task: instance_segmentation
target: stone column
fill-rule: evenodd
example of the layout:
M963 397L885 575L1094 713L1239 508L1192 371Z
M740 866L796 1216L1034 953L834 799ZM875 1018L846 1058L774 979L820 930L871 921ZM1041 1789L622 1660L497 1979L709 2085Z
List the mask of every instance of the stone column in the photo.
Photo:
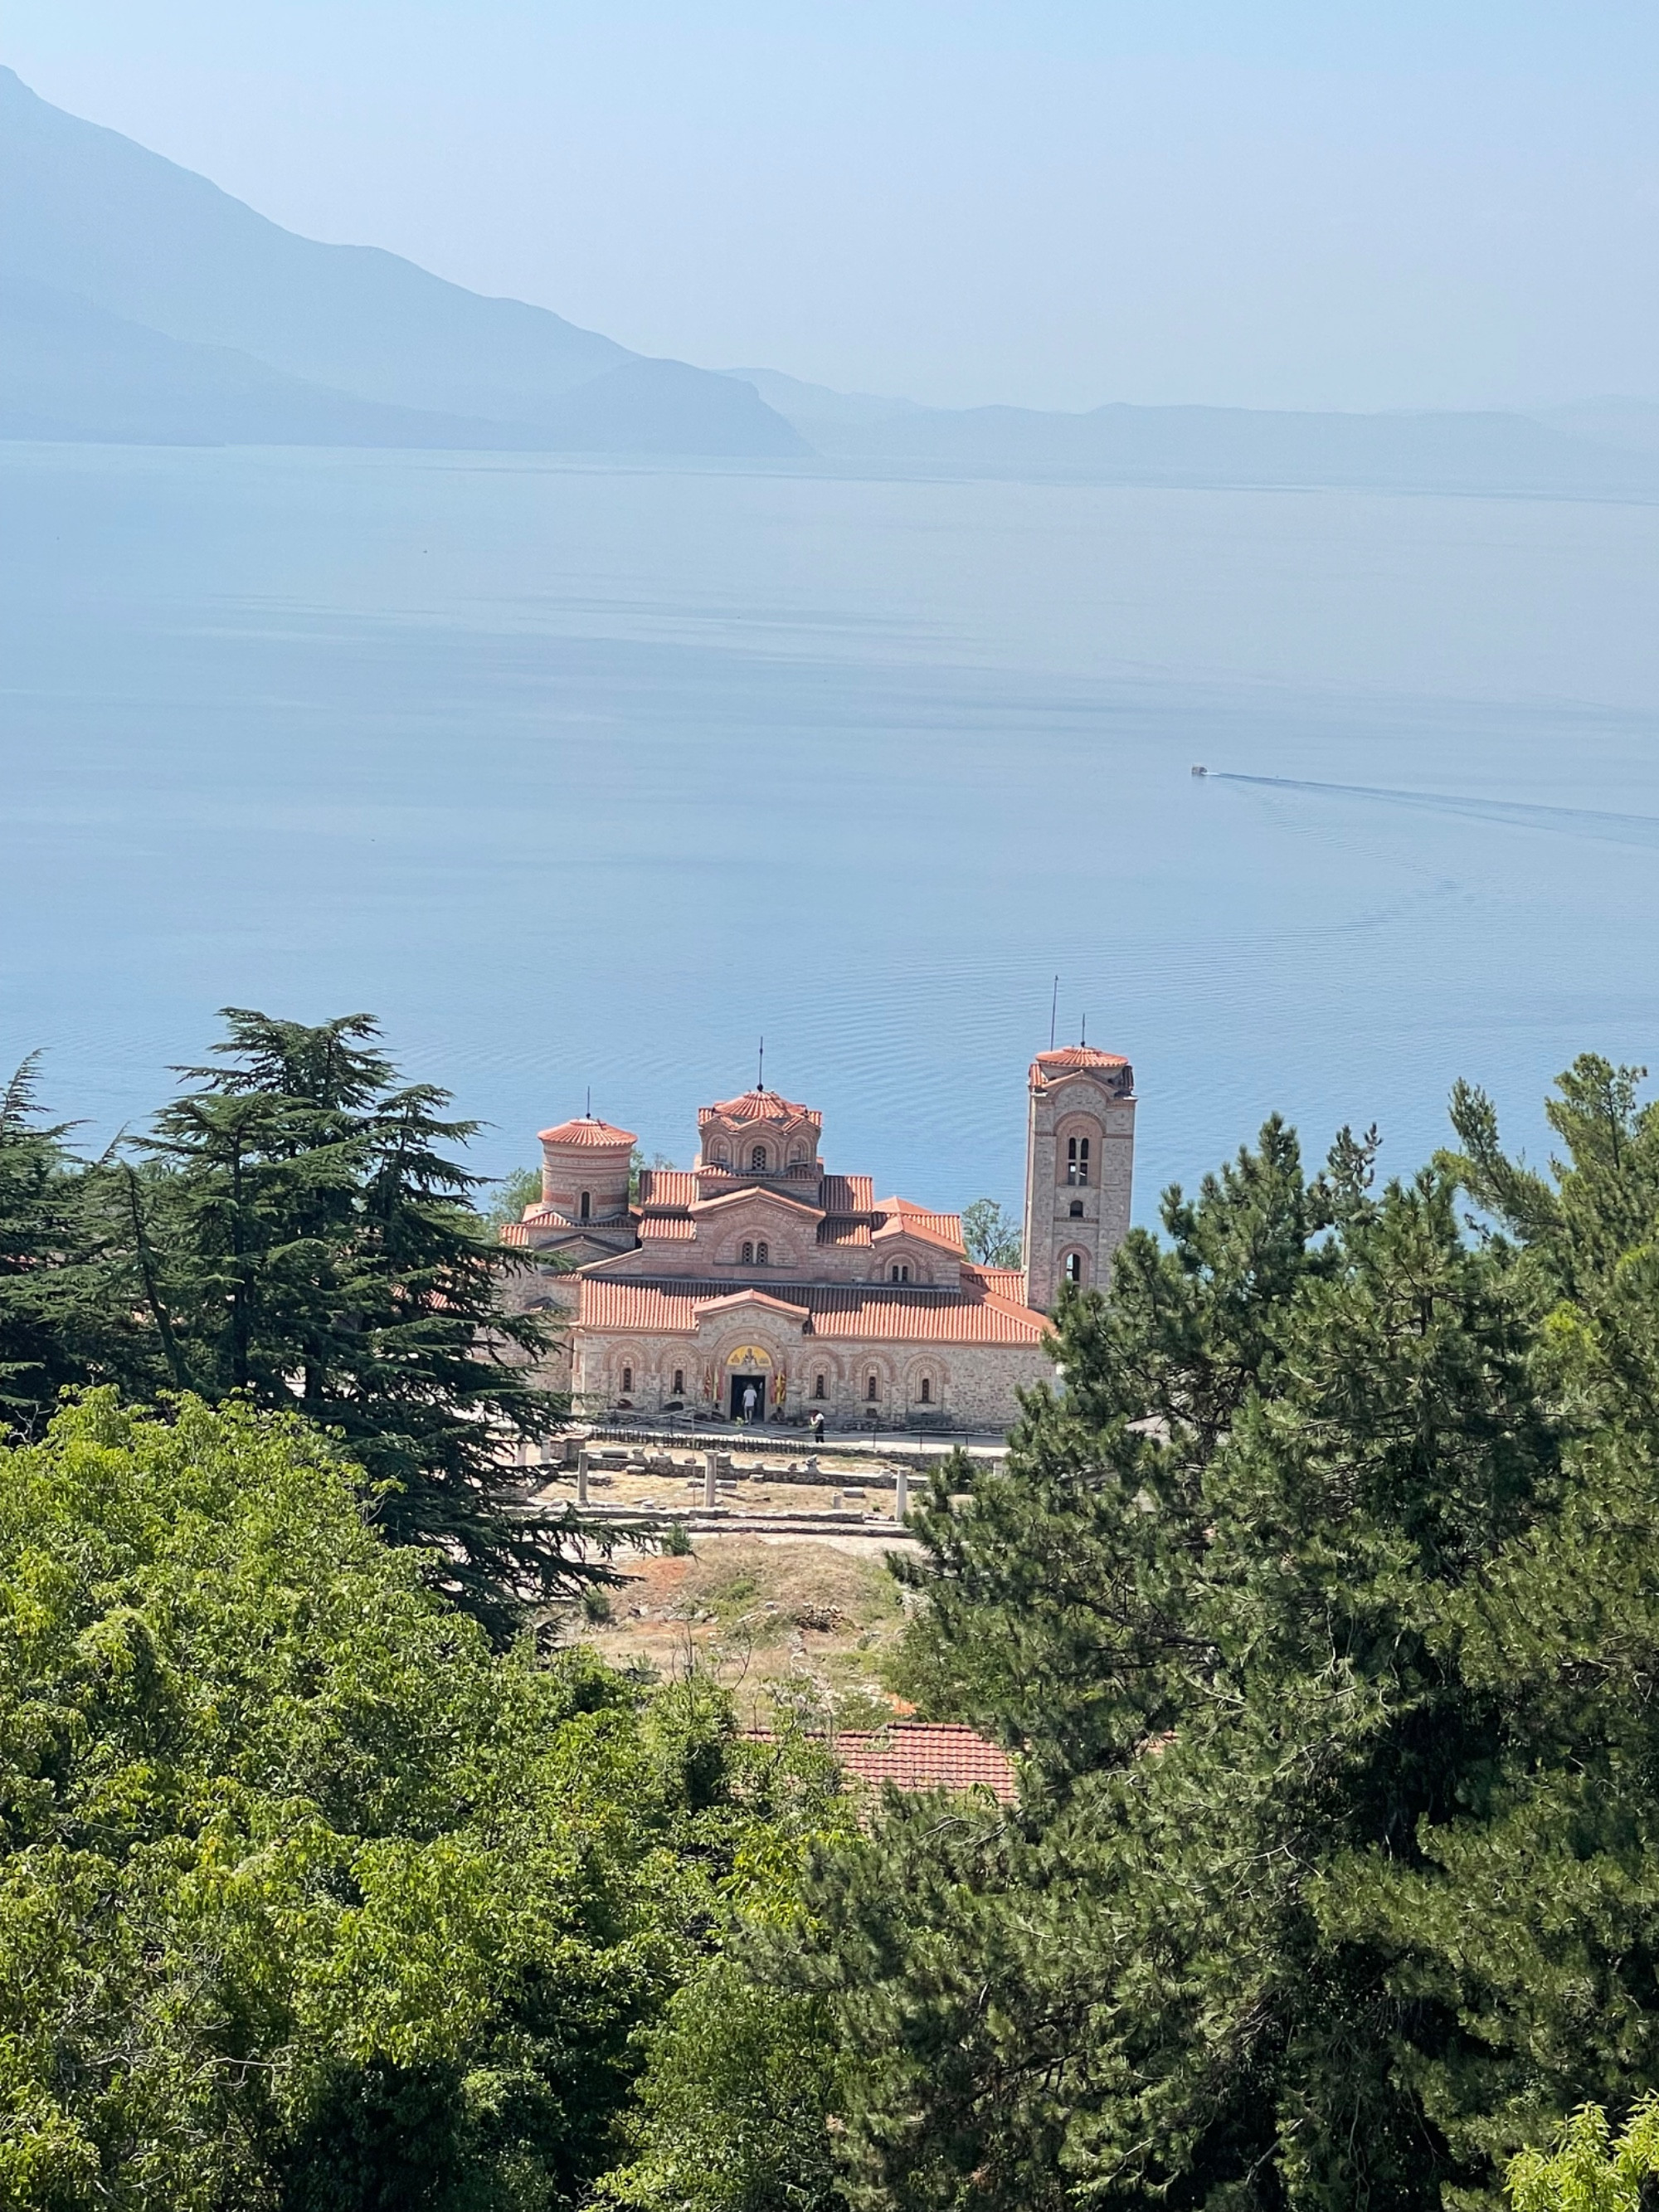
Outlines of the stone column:
M901 1523L905 1520L908 1509L908 1469L902 1464L896 1469L895 1519Z
M589 1460L587 1449L584 1447L578 1449L576 1472L576 1501L579 1506L586 1506L589 1501Z
M718 1455L714 1450L704 1453L704 1507L711 1510L718 1504Z

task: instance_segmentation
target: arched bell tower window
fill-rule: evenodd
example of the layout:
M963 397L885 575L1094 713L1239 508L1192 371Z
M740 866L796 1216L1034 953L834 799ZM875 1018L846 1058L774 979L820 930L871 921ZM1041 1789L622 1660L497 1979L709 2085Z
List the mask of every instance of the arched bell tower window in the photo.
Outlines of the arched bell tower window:
M580 1193L580 1218L583 1221L586 1221L590 1218L591 1208L591 1194L585 1190Z
M1081 1253L1075 1250L1066 1253L1064 1261L1064 1277L1066 1283L1081 1287L1085 1280L1085 1258Z
M741 1245L740 1264L753 1265L755 1261L755 1247L752 1241L745 1240Z
M1066 1182L1074 1186L1087 1186L1090 1181L1090 1139L1086 1136L1073 1136L1067 1139L1066 1164Z
M1070 1218L1083 1218L1085 1212L1084 1202L1079 1200L1074 1200L1070 1202L1068 1212Z
M764 1145L757 1145L751 1150L751 1170L756 1172L764 1172L767 1164L767 1152Z

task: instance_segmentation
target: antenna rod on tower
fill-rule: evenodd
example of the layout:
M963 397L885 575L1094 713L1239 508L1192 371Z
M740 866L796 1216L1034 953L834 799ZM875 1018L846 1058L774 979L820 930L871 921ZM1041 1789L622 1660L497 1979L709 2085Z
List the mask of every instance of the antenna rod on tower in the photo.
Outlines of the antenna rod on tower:
M763 1035L760 1037L759 1045L757 1081L757 1090L764 1091L763 1072L764 1061L764 1041Z
M586 1118L592 1119L591 1091L591 1085L586 1087L585 1113Z
M1080 1045L1086 1046L1086 1012L1082 1018L1080 1037Z
M1059 976L1057 972L1054 976L1051 1002L1050 1049L1054 1049L1057 1017L1057 1004Z

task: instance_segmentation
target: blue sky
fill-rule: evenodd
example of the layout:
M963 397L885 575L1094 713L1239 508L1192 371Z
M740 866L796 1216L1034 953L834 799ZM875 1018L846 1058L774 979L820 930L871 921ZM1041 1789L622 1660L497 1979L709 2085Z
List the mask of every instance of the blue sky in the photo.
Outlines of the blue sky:
M940 0L563 3L552 0L0 0L0 56L48 100L130 133L309 235L386 245L466 284L538 301L635 347L719 367L761 363L822 381L959 405L994 400L1079 408L1110 399L1352 407L1543 404L1620 392L1659 400L1659 8L1598 0L1293 4Z

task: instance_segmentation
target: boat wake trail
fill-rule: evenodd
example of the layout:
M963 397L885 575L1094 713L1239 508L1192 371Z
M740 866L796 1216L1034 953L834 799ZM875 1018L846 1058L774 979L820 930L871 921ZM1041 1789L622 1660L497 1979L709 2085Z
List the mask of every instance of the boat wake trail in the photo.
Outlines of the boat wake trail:
M1311 794L1382 802L1504 825L1644 848L1659 848L1659 817L1406 790L1211 770L1208 780Z

